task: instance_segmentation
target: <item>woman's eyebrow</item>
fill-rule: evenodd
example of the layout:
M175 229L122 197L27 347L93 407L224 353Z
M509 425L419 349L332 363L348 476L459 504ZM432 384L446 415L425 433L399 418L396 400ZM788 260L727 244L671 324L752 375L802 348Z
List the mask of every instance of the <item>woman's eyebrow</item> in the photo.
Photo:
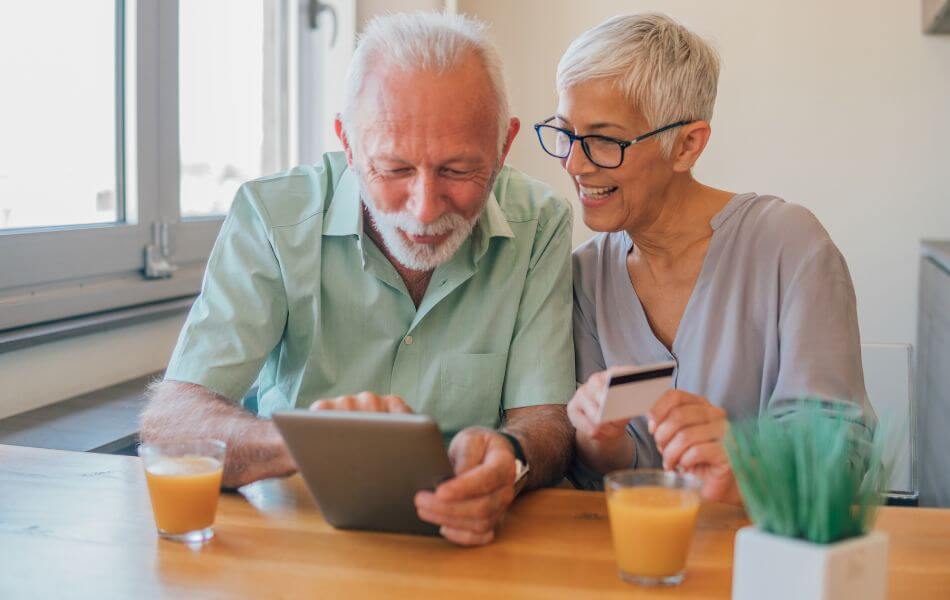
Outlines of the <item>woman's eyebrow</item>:
M604 122L596 123L589 126L589 130L599 130L609 128L614 128L623 130L627 130L624 126L616 123Z
M617 123L605 122L599 122L590 125L585 129L591 131L600 130L608 128L614 128L626 131L626 127ZM564 117L558 114L559 115L555 115L555 119L569 126L570 125L570 121Z

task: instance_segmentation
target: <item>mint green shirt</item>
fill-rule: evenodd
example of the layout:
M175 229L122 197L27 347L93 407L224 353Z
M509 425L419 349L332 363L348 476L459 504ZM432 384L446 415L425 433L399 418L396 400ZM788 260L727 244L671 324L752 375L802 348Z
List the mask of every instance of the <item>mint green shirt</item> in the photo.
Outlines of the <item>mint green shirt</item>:
M572 330L571 220L569 204L546 186L504 166L472 234L451 259L437 268L417 310L398 272L363 230L358 181L341 153L329 153L317 166L304 166L242 185L210 255L201 293L189 313L164 378L198 384L237 402L257 379L259 413L264 417L281 408L309 406L314 400L365 391L401 396L414 411L433 417L447 437L470 425L497 427L504 410L534 405L567 403L575 388Z

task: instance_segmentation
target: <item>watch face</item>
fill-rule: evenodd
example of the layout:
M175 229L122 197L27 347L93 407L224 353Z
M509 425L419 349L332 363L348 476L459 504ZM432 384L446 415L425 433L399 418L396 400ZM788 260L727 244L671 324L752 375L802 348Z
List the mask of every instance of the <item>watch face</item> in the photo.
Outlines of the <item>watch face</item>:
M530 469L530 467L519 459L515 459L516 473L515 483L516 485L524 479L527 475Z

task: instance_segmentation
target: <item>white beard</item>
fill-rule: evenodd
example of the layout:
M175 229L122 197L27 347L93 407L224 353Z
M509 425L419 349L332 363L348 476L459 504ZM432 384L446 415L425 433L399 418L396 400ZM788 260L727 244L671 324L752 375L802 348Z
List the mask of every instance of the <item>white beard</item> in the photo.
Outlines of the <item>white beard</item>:
M457 213L446 213L433 223L423 225L410 213L406 211L387 213L379 211L365 193L365 188L361 196L363 205L368 209L375 226L391 256L404 266L413 270L424 271L432 270L452 257L470 235L478 219L479 214L469 220ZM415 235L436 236L450 232L447 238L437 245L415 243L402 232Z

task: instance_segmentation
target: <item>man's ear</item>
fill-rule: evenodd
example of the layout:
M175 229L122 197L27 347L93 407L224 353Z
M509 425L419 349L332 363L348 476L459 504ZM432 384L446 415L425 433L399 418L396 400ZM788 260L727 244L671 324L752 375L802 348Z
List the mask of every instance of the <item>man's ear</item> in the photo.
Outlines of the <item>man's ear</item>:
M339 114L336 114L334 121L334 126L335 132L343 147L348 164L351 168L353 165L353 157L352 146Z
M506 140L502 149L499 164L503 164L520 129L520 120L516 117L512 117L509 122L509 125Z
M672 155L674 160L673 167L674 172L689 172L693 167L704 150L711 135L711 128L708 122L699 120L682 126L673 149Z

